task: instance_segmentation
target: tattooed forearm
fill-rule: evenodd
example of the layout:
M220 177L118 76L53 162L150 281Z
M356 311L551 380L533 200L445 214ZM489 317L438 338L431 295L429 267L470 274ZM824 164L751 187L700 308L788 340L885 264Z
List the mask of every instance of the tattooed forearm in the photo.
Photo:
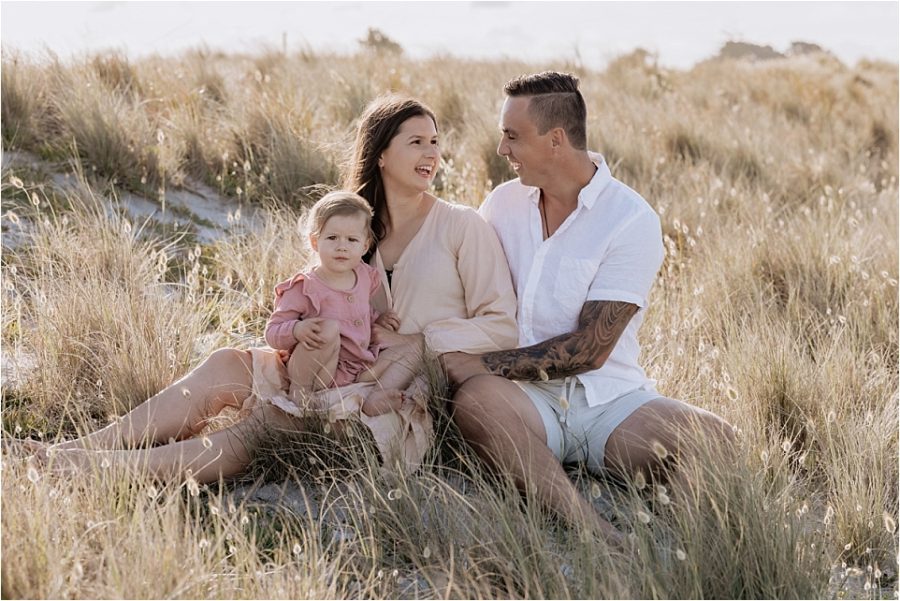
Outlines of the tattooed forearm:
M577 329L571 333L558 336L529 347L489 353L482 356L483 363L491 373L511 379L528 380L554 379L578 374L598 368L605 362L628 323L639 308L633 304L613 301L588 301L582 308Z

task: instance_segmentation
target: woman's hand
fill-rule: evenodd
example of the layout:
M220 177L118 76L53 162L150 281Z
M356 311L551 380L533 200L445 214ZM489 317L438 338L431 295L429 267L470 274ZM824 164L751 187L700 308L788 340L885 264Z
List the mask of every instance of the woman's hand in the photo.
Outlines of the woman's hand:
M439 358L439 361L447 377L452 389L454 390L460 386L467 380L477 375L490 375L480 356L461 352L450 352L442 354Z
M400 320L397 314L393 310L388 310L380 315L375 321L374 324L380 326L393 332L397 332L400 326Z
M424 343L424 335L420 333L414 334L399 334L376 323L373 327L373 342L384 348L390 348L404 345L417 346L421 347Z
M322 318L309 318L311 319L300 320L293 326L292 333L298 344L307 350L315 350L321 348L325 342L321 335L321 326Z

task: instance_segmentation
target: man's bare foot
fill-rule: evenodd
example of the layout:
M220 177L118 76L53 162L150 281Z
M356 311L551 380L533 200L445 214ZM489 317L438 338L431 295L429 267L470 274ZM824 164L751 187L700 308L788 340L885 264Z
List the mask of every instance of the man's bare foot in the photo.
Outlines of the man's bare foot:
M402 404L404 396L402 391L395 389L376 389L367 396L362 406L362 412L371 417L394 411L398 411Z

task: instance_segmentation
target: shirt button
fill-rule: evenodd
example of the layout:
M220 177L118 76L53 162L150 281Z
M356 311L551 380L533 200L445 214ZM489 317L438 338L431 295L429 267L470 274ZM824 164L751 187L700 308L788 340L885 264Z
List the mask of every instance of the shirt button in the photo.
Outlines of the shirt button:
M347 297L346 297L348 302L353 303L354 301L354 296L352 295L347 295Z
M363 324L362 320L358 319L356 320L354 320L353 324L358 327L363 325Z

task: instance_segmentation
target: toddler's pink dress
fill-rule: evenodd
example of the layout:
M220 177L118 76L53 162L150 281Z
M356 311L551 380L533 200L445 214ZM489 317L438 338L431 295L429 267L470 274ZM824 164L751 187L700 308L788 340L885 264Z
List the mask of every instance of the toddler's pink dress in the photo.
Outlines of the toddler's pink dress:
M312 271L297 274L275 287L275 310L267 323L265 339L272 348L293 351L297 343L292 331L298 321L317 317L338 321L340 330L340 348L335 376L329 387L341 387L355 382L359 374L374 363L378 354L378 346L371 343L372 324L378 314L371 308L370 299L381 285L376 269L361 262L354 270L357 282L351 290L337 290L329 285Z
M332 422L347 419L358 419L370 429L386 467L414 470L420 463L433 437L432 422L424 401L425 390L421 382L414 382L408 390L400 410L370 417L360 410L366 396L376 388L376 383L355 383L357 376L376 360L379 348L371 343L371 326L378 313L370 307L370 298L380 287L382 278L376 268L362 263L354 269L358 279L352 290L342 291L333 289L312 272L298 274L276 286L276 308L266 327L266 340L271 347L292 351L297 343L293 335L293 325L301 318L321 317L340 321L341 345L335 378L331 388L316 394L317 407L300 409L289 397L290 382L286 366L272 349L258 348L249 349L252 359L254 399L269 403L291 415L302 417L311 410L324 415Z

